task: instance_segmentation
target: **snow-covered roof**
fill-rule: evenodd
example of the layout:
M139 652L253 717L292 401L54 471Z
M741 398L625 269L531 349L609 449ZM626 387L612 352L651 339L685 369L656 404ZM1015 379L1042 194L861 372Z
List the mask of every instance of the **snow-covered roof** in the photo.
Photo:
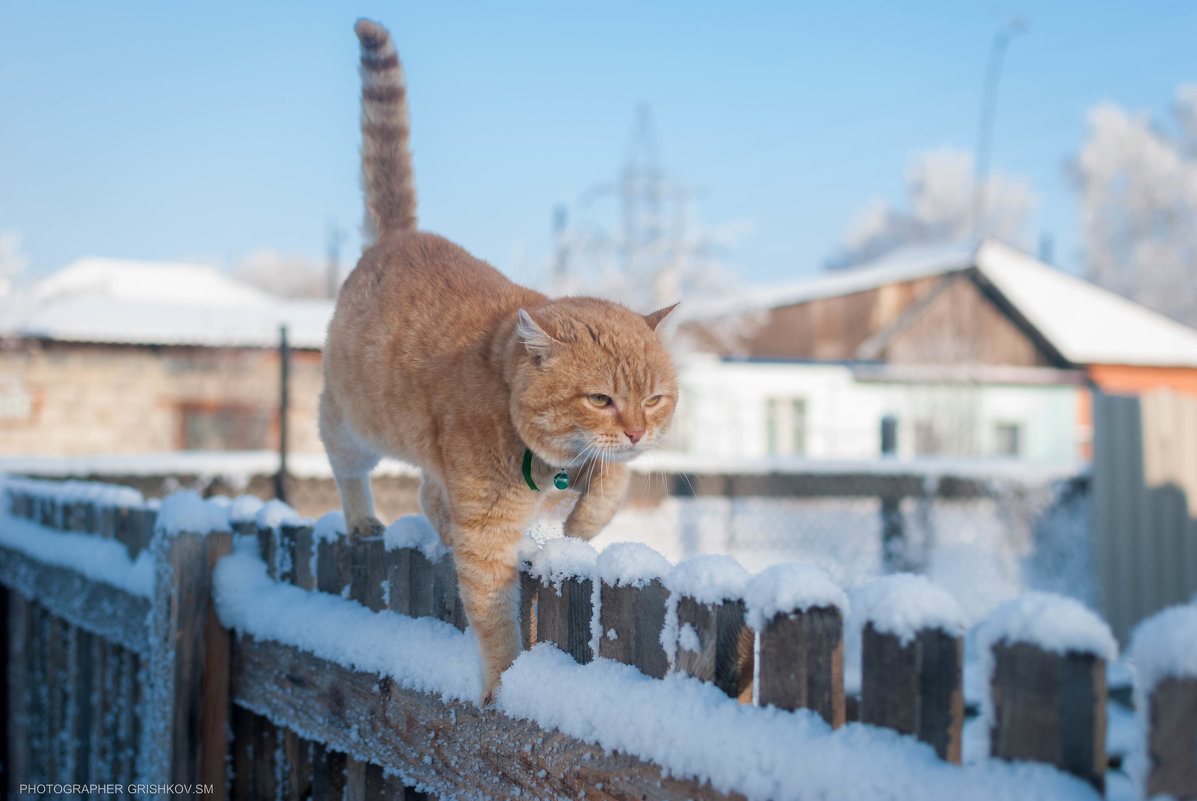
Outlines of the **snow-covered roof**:
M1101 287L1053 268L1007 245L987 240L976 253L976 266L994 285L1063 356L1075 364L1120 364L1129 365L1197 367L1197 331Z
M209 266L202 265L85 258L36 284L20 300L3 333L54 340L133 344L263 347L277 345L280 325L287 324L290 345L302 348L321 348L334 303L328 300L300 301L276 297L237 280Z
M687 320L713 319L861 292L887 285L976 268L1066 360L1074 364L1113 364L1151 366L1197 367L1197 331L1085 280L1063 272L997 240L986 240L979 245L953 245L903 248L877 261L848 270L831 272L788 284L748 290L734 298L689 308Z

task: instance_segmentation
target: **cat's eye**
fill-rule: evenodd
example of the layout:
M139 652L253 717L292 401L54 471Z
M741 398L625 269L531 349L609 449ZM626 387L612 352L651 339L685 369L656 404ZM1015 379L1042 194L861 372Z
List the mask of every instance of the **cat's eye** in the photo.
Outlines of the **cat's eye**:
M602 394L592 394L587 396L587 400L594 406L600 408L604 408L609 406L612 404L612 400L609 396Z
M659 404L664 397L660 395L656 395L651 397L644 401L644 405L647 409L655 406Z

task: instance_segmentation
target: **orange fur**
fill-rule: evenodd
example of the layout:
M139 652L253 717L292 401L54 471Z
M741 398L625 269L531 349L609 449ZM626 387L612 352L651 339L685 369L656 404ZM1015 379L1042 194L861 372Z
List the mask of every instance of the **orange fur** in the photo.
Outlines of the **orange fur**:
M509 281L491 266L438 235L416 231L402 74L385 29L361 20L356 28L363 47L363 168L368 212L379 236L341 288L324 355L325 387L321 399L321 432L340 491L346 517L355 536L378 532L368 474L383 454L400 458L422 467L421 506L445 542L452 546L464 606L482 652L484 704L492 699L501 673L518 654L516 545L544 499L554 496L552 475L567 468L578 499L565 524L566 534L590 538L606 525L622 501L628 483L627 460L652 447L669 427L678 393L673 363L654 329L672 307L643 316L617 304L591 298L551 299ZM525 446L533 452L533 478L542 491L532 492L520 471Z

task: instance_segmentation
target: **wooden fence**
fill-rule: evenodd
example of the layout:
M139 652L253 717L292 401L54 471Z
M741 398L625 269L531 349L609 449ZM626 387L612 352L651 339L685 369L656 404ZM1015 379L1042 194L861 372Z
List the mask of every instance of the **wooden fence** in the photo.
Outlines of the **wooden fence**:
M1094 394L1094 451L1092 483L1094 556L1101 609L1117 637L1124 643L1137 622L1169 605L1186 602L1197 593L1197 399L1164 391L1140 396Z
M27 785L140 785L144 794L199 798L373 799L422 797L411 786L443 798L725 799L743 796L713 789L701 775L683 776L631 754L606 749L536 723L402 686L389 676L350 668L286 642L230 632L217 619L211 593L214 568L234 547L234 531L187 531L187 522L155 524L154 509L105 507L62 500L25 483L7 493L13 521L36 521L41 531L82 532L122 544L132 560L148 549L153 588L120 588L0 538L0 580L5 586L6 735L3 752L9 797L45 797ZM743 587L716 597L671 589L673 572L611 580L586 567L549 572L532 561L521 572L520 622L525 646L550 641L581 664L600 656L629 664L658 679L668 671L690 674L744 703L813 710L833 728L844 725L843 610L834 602L805 601L771 608L754 629L747 628ZM996 639L990 659L991 756L1047 762L1102 791L1105 777L1105 654L1072 647L1061 653L1013 634ZM420 548L388 548L382 539L351 544L343 537L323 538L305 521L267 527L245 522L229 527L255 544L272 582L352 599L375 613L430 617L464 628L450 557L432 558ZM924 740L946 762L960 762L963 716L962 632L932 622L910 634L892 630L878 618L865 625L861 719ZM1197 719L1153 713L1148 742L1171 744L1148 755L1153 792L1197 799L1194 750L1175 743L1197 744ZM1197 681L1183 677L1167 687L1192 707Z

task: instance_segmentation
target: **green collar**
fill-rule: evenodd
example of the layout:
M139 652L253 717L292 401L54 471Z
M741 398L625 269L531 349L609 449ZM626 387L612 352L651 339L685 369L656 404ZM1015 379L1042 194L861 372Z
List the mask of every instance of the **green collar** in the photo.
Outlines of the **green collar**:
M539 488L534 481L532 477L532 464L533 454L530 449L526 447L524 452L522 466L522 473L525 480L532 491L539 491ZM554 486L558 489L563 490L568 489L570 481L568 473L564 470L560 470L554 477Z

